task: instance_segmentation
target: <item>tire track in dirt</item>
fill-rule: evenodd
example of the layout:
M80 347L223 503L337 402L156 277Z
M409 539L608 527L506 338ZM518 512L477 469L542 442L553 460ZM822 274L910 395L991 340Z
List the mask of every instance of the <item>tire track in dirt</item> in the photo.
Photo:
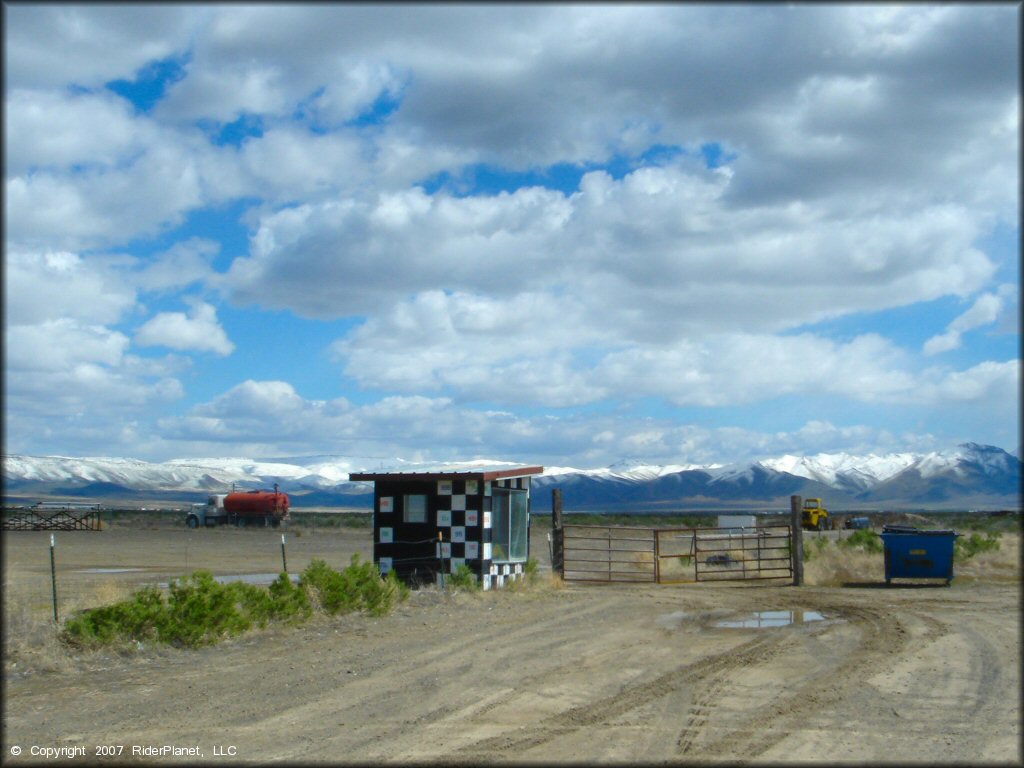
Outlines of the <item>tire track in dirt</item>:
M527 625L517 621L514 613L506 613L496 605L494 613L477 612L487 605L463 601L448 605L448 613L459 619L433 617L428 621L418 621L420 606L416 606L403 632L372 638L373 657L389 659L386 669L375 665L355 678L342 676L344 697L323 689L310 697L286 707L256 723L236 723L241 730L252 731L286 727L293 722L317 722L326 719L350 721L349 712L373 710L391 714L381 722L401 722L404 726L416 728L463 715L469 721L475 716L462 714L480 701L462 687L467 677L484 682L492 665L499 670L529 664L531 669L520 682L520 690L559 672L579 668L579 661L564 650L578 639L586 639L616 605L614 599L611 606L603 601L567 605L560 601L541 605L542 613L549 614L572 632L552 633L549 621L543 618ZM364 736L350 736L347 748L360 751L378 743L381 735L373 730ZM588 663L596 667L609 663L621 649L610 649L605 652L588 652ZM411 648L407 635L426 632ZM359 654L367 642L359 642L357 649L349 648L347 655ZM354 639L352 631L337 638L340 643ZM337 663L321 670L321 676L330 675ZM415 692L416 708L409 707L410 692ZM473 643L467 646L465 633L472 633ZM529 648L529 658L524 658L523 648Z
M686 725L677 737L675 751L683 755L687 754L693 746L698 733L702 731L706 724L710 710L726 686L727 674L723 671L711 676L707 682L706 686L697 697L690 708L689 715Z
M619 693L582 705L573 707L552 718L549 722L518 729L514 732L480 740L459 749L449 757L453 759L471 760L476 759L500 760L503 754L517 754L573 732L610 721L632 710L680 690L682 686L700 683L708 679L723 678L736 663L754 663L758 660L772 656L782 639L776 635L756 638L723 652L680 666L649 681L628 687Z
M845 601L830 601L822 604L822 609L837 614L860 629L858 646L839 660L836 666L806 676L795 689L787 689L786 695L776 699L769 705L758 710L743 724L736 726L736 714L731 712L730 721L734 726L703 745L703 750L721 759L755 759L793 733L808 728L808 724L862 687L863 683L858 671L902 653L912 640L904 624L896 613L888 610L856 606ZM930 617L915 613L913 617L926 625L925 635L932 641L948 632L946 626Z

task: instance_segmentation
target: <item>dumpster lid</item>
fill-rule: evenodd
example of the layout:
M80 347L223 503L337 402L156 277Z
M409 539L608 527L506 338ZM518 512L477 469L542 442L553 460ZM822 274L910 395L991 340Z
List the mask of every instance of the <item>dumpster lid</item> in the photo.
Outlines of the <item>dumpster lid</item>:
M883 534L887 533L892 534L901 534L924 535L959 536L959 534L952 530L921 529L915 526L897 525L885 525L883 528Z

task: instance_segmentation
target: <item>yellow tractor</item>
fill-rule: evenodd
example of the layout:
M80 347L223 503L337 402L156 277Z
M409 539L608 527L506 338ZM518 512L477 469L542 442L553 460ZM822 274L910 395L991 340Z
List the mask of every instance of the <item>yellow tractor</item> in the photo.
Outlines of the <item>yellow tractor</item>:
M808 498L804 500L802 512L802 527L806 530L821 530L831 529L832 523L827 510L822 505L822 499L818 498Z

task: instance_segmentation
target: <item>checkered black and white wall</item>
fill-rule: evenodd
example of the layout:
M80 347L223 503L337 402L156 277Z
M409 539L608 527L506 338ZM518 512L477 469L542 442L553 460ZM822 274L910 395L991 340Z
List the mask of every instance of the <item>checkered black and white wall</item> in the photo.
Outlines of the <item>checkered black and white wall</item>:
M433 481L415 480L377 480L375 488L374 558L383 574L393 570L402 578L421 581L434 580L439 582L443 574L452 574L464 563L478 577L484 589L499 587L525 576L525 562L495 561L492 543L492 502L494 488L520 489L530 494L531 476L486 480L458 477ZM406 522L403 506L410 495L424 495L427 499L425 522Z

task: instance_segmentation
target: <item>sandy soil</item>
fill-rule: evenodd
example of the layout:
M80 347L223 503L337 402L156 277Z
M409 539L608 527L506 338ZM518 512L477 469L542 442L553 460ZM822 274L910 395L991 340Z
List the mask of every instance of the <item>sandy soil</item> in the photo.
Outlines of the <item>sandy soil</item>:
M453 593L422 589L387 617L320 618L298 629L273 629L197 651L150 647L130 656L95 652L63 661L50 671L5 665L3 756L6 765L47 761L30 755L31 748L85 747L84 763L114 762L96 755L97 745L123 746L121 760L136 762L534 762L693 762L1020 763L1020 592L1018 583L977 583L931 586L794 587L769 583L666 586L551 584L515 592ZM162 579L204 566L222 574L272 572L281 565L279 531L110 530L99 533L58 534L58 587L69 604L114 581L124 585ZM49 604L49 535L39 533L4 534L6 610L47 611ZM344 567L353 552L371 553L368 530L288 534L288 570L299 571L315 556ZM721 626L761 611L785 611L794 623L776 627ZM130 757L133 747L197 747L202 756ZM546 543L543 529L535 530L532 554L547 563ZM89 568L138 568L117 573L81 573Z

